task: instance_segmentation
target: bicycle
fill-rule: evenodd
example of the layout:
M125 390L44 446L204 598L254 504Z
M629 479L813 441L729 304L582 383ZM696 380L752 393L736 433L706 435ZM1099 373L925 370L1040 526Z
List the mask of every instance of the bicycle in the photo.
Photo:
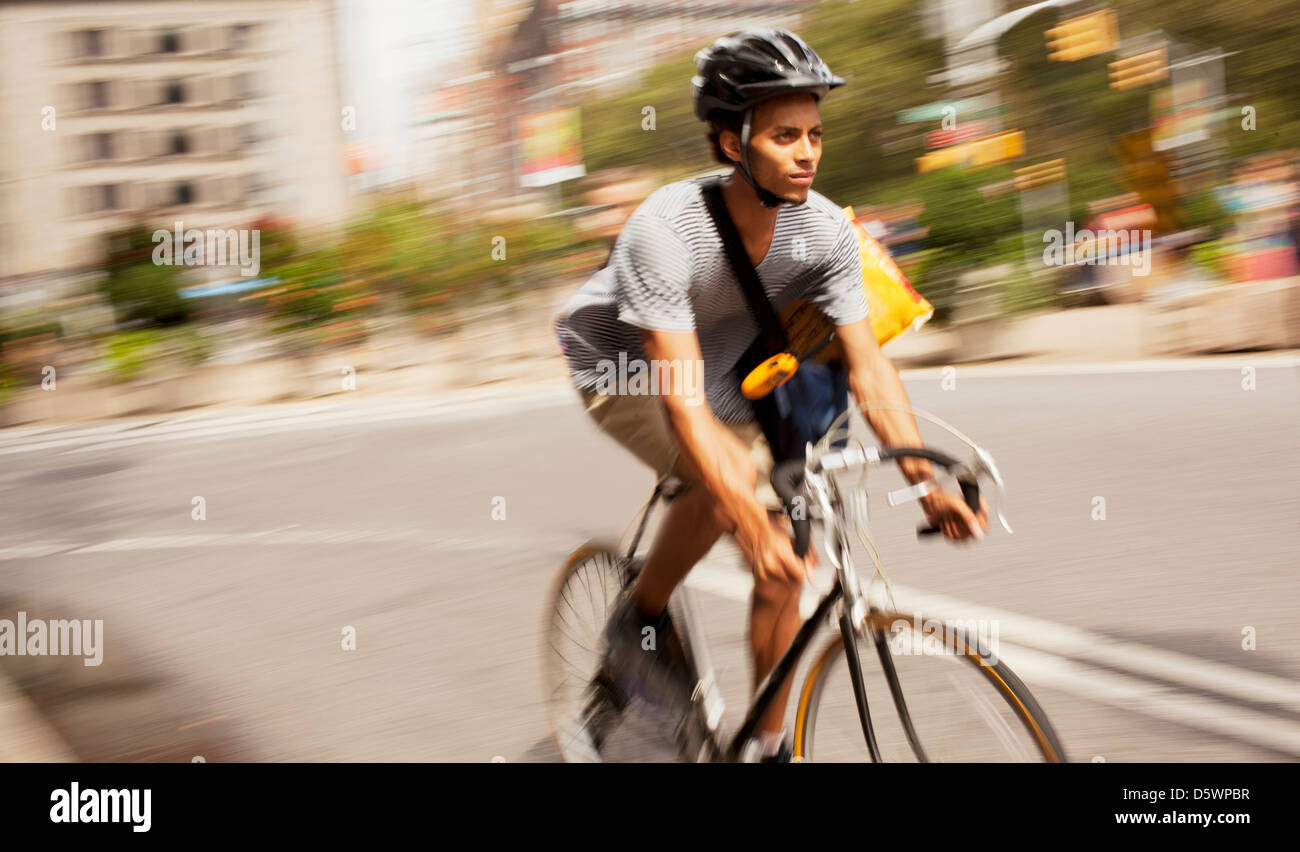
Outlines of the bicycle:
M1005 486L991 454L926 411L899 407L940 425L974 450L969 464L929 448L869 447L841 427L847 411L815 446L809 443L805 459L777 465L770 476L792 522L795 552L802 557L811 543L812 520L821 521L823 547L835 572L834 580L771 673L758 688L739 727L728 736L721 724L725 707L691 596L684 583L674 592L669 609L685 652L694 691L672 734L680 757L697 762L753 762L752 734L783 683L791 676L822 625L832 621L838 631L815 656L799 691L794 726L792 761L888 759L998 761L1014 758L1066 762L1059 736L1026 686L984 642L969 637L967 628L894 611L891 586L867 529L864 478L868 467L907 457L927 459L954 476L969 507L979 511L981 475L997 485L997 520L1011 533L1002 509ZM600 745L617 728L626 709L608 674L600 670L600 636L616 594L630 585L640 567L638 548L652 510L661 500L667 504L680 490L681 482L668 476L657 483L626 549L592 540L569 556L553 582L543 619L543 686L553 740L562 758L569 761L604 759L581 751L571 733L575 725L586 725ZM578 614L579 584L586 593L596 622L589 652L595 660L576 664L559 645L574 639L566 613ZM877 569L864 592L852 563L848 533L857 530ZM888 494L891 506L921 497L923 491L914 485ZM876 710L868 695L889 692L893 718ZM873 649L881 665L870 684L862 661ZM826 689L846 669L852 695ZM845 475L861 470L858 483L846 488ZM934 536L939 530L923 526L917 537ZM976 720L986 725L985 737L975 736ZM955 685L960 698L942 693ZM903 695L906 682L914 700Z

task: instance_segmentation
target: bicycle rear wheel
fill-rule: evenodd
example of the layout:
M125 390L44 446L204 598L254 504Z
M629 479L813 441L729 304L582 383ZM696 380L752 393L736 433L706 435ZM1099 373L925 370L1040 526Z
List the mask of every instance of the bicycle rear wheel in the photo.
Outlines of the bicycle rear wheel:
M996 655L996 642L980 641L973 626L873 611L855 636L872 728L882 761L963 762L1065 762L1065 753L1047 717L1023 683ZM801 692L796 716L794 754L797 761L864 762L872 760L859 714L842 635L831 640L814 662Z
M620 592L633 578L631 565L612 545L594 541L587 543L571 554L556 576L546 600L542 629L542 683L551 734L560 757L568 762L585 762L599 758L589 753L588 745L575 736L575 729L594 714L603 717L617 717L622 708L615 705L612 695L591 688L602 661L603 631Z

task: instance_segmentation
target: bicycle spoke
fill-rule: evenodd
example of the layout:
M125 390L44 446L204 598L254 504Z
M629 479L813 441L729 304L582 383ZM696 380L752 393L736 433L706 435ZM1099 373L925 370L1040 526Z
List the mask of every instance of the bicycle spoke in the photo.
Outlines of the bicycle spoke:
M592 671L587 670L568 661L560 651L555 649L555 656L560 658L575 674L573 678L582 688L586 688L586 684L590 683L591 675L593 675L594 667ZM554 644L551 648L554 649Z
M563 628L559 628L559 632L574 645L595 656L599 656L600 652L597 648L593 648L585 644L578 638L563 630Z
M591 589L591 585L586 575L589 568L585 567L580 573L580 578L583 584L587 598L591 606L592 614L596 624L603 627L599 614L596 610L596 604Z
M594 620L594 624L603 629L603 621L601 620L600 613L597 609L597 602L594 595L589 593L589 597L592 607L592 612ZM603 580L604 572L600 570L599 575L601 579L602 591L601 603L605 600L603 596L604 582ZM590 584L584 577L584 584L590 589Z

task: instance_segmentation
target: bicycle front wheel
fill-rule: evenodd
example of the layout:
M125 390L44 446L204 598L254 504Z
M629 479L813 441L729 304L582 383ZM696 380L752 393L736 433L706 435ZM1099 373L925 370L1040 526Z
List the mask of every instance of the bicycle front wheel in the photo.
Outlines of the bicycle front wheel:
M883 612L871 612L855 637L868 716L882 762L1065 762L1065 754L1054 729L1026 686L996 655L996 642L978 634L978 625L938 621ZM794 760L826 762L864 762L871 761L842 635L832 639L815 660L800 695L795 726Z

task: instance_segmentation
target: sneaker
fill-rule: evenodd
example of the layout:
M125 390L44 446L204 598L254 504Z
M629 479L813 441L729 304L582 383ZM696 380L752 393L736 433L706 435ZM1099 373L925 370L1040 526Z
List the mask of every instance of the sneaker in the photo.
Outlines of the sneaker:
M758 737L751 737L742 751L740 761L750 763L791 763L793 759L792 747L788 736L783 733L778 751L774 754L761 757L761 746Z
M565 762L574 763L601 763L603 760L596 742L590 725L583 714L576 714L558 726L557 736L560 753Z
M695 686L696 678L667 611L655 622L648 622L636 610L629 592L623 592L604 631L605 652L603 667L623 703L637 701L676 717L689 705ZM645 646L651 635L654 640L652 649Z
M557 741L561 755L566 762L587 763L603 762L601 751L606 739L620 724L624 707L616 693L610 689L608 678L601 672L586 689L584 706L569 718L560 723L557 730Z
M761 763L791 763L793 756L791 744L787 738L783 736L777 754L761 757L758 762Z

